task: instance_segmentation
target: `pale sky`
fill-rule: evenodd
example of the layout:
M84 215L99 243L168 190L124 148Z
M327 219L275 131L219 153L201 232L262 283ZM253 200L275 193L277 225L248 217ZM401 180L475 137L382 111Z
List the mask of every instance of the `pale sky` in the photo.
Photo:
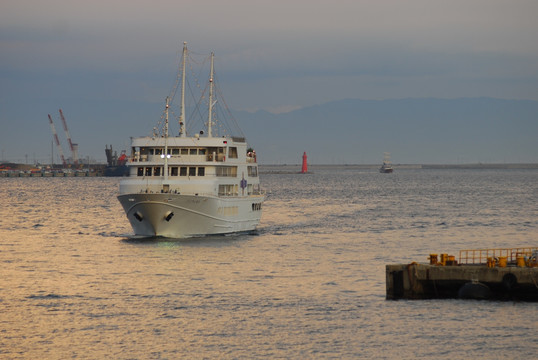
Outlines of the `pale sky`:
M174 79L183 41L187 41L191 50L200 53L215 52L221 81L229 104L233 109L253 111L259 109L280 112L346 98L370 99L487 97L538 100L538 1L534 0L405 0L364 1L360 0L219 0L155 0L151 1L129 0L1 0L0 7L0 143L4 160L49 151L50 137L46 115L68 105L69 100L96 102L103 100L160 102L168 93ZM84 127L77 128L77 113L69 116L72 136L78 133L78 142L82 144ZM83 151L101 160L102 144L97 142L95 149L86 144ZM24 137L32 131L41 135Z

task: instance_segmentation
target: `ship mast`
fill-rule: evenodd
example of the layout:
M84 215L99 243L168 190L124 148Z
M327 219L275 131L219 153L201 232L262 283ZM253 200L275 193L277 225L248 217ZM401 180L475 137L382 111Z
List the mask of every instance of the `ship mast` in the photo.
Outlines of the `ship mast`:
M210 81L209 94L209 100L208 119L208 137L212 137L212 109L214 104L213 103L213 88L214 66L214 54L212 51L211 55L210 70L210 76L209 83Z
M168 130L169 126L169 120L168 116L169 112L169 99L167 96L166 100L165 119L165 131L164 135L165 141L163 159L164 157L164 184L168 184L168 157L169 159L168 150L168 138L169 134Z
M185 120L185 75L186 65L187 47L187 43L185 42L182 44L184 45L183 49L182 60L182 79L181 98L180 121L180 136L182 137L186 137Z

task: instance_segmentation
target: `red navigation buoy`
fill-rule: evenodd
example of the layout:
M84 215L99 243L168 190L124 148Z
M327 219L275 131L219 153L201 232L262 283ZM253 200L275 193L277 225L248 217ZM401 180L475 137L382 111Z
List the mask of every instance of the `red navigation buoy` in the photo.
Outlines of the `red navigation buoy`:
M306 152L304 152L303 157L302 169L301 173L307 173L308 169L307 168L307 157Z

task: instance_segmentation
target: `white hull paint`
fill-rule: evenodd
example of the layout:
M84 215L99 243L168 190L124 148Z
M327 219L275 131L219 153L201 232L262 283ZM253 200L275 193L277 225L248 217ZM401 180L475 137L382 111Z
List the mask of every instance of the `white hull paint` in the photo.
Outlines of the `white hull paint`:
M263 202L263 196L254 196L232 199L225 199L217 197L160 193L158 194L128 194L117 196L122 205L136 235L147 236L159 236L173 238L184 238L215 234L224 234L240 232L254 231L261 217L261 212L253 210L253 205Z

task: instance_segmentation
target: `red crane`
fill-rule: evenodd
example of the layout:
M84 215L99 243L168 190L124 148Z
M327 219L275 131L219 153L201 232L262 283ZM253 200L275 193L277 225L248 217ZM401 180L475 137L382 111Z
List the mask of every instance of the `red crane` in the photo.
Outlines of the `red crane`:
M63 125L64 130L66 134L67 139L70 149L72 153L73 161L76 167L77 164L78 165L78 154L77 144L73 144L70 136L65 118L63 114L62 109L59 109L59 111Z
M64 157L63 151L55 128L51 115L49 114L48 116L50 125L52 130L54 139L61 159L64 167L67 167L67 165L66 161Z

